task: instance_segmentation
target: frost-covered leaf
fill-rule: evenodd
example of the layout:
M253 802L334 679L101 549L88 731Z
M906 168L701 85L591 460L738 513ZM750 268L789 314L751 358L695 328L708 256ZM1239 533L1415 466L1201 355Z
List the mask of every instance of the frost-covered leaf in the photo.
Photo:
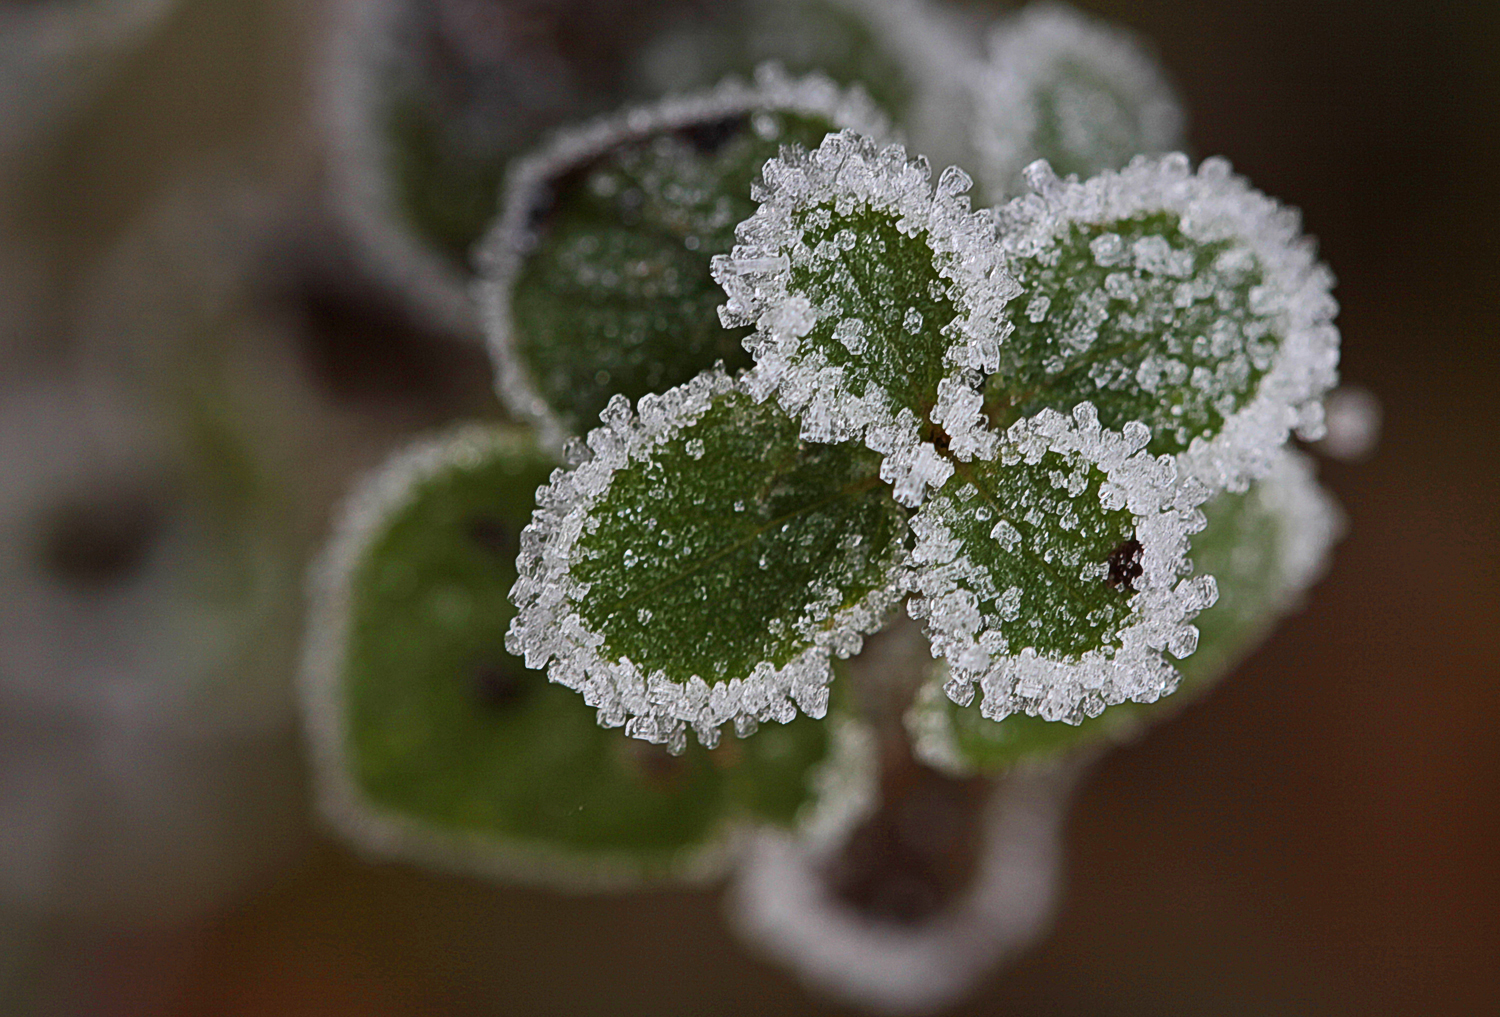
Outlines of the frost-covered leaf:
M789 824L805 815L832 750L830 726L802 717L748 742L727 741L713 751L695 748L680 758L601 726L583 700L503 649L520 533L552 464L523 433L474 427L397 456L355 500L322 571L305 691L323 809L344 833L365 849L410 860L502 876L593 883L709 871L722 854L727 826L740 819Z
M1127 698L1148 703L1173 690L1178 678L1164 653L1183 658L1192 652L1198 635L1188 621L1214 598L1212 579L1186 580L1188 534L1202 522L1196 506L1207 493L1199 483L1180 481L1174 461L1145 454L1149 431L1135 424L1122 435L1100 427L1090 405L1081 403L1070 420L1048 409L1009 428L992 461L966 464L910 521L914 535L911 616L925 620L934 653L950 661L949 696L967 704L976 683L983 689L983 715L997 720L1017 711L1075 723Z
M1000 22L989 38L989 59L971 81L974 111L973 133L978 175L988 194L996 198L1024 191L1022 170L1038 158L1047 159L1059 175L1075 174L1084 179L1100 171L1121 169L1133 156L1179 150L1183 144L1183 112L1163 72L1139 40L1129 33L1058 3L1036 3Z
M731 74L747 74L769 60L796 74L819 72L842 84L863 86L883 109L898 117L910 108L920 87L914 70L904 58L882 9L890 0L721 0L654 36L638 59L642 74L657 92L667 94L693 89ZM903 0L896 7L918 7Z
M793 73L819 72L844 85L861 85L920 151L956 160L967 145L968 117L966 71L979 59L980 39L965 19L943 5L917 0L720 0L676 21L648 44L638 59L642 80L655 93L668 94L701 87L729 73L743 74L766 61L774 61Z
M994 783L977 825L958 820L949 801L913 798L903 811L896 845L881 852L861 852L842 841L829 846L768 831L755 839L736 875L729 894L730 920L749 947L795 971L807 984L872 1014L933 1014L950 1008L997 966L1027 947L1044 930L1057 895L1063 857L1062 834L1072 791L1085 768L1071 760L1060 765L1019 769ZM836 874L852 865L877 869L888 891L877 901L852 901ZM936 869L952 878L959 869L967 884L940 908L922 916L912 913L931 901L927 889ZM957 841L963 846L934 858L932 845ZM973 858L968 867L954 857Z
M909 161L900 145L881 148L867 138L846 132L830 136L813 152L788 152L766 166L756 215L740 225L733 253L714 259L714 274L729 296L720 313L726 327L752 326L744 345L756 359L746 387L758 400L774 395L782 407L800 420L803 438L821 443L860 440L886 457L881 472L903 504L918 505L926 487L938 487L952 474L951 462L938 454L929 417L946 400L944 388L966 390L975 371L996 367L1003 330L997 318L1017 288L1001 268L990 214L971 212L965 192L970 180L954 167L944 172L933 190L925 160ZM973 454L963 433L944 440L961 458Z
M364 255L414 302L446 323L471 323L467 295L471 250L497 215L497 199L507 165L560 127L606 113L624 102L644 102L712 87L729 74L746 75L767 60L798 74L819 71L846 85L861 84L929 151L949 153L943 142L968 130L953 96L963 94L954 54L969 60L978 43L954 29L953 19L916 0L603 0L338 0L321 87L332 152L330 197L361 238Z
M948 674L940 663L934 680L925 687L907 720L919 755L929 763L954 772L995 771L1008 768L1021 760L1053 755L1083 745L1129 737L1146 725L1170 715L1204 692L1254 648L1279 618L1297 609L1304 592L1323 574L1328 553L1341 530L1341 515L1328 493L1317 484L1308 458L1288 451L1279 457L1271 474L1243 493L1223 492L1204 508L1208 524L1192 540L1191 557L1196 575L1214 575L1219 599L1197 616L1198 646L1192 656L1173 662L1182 680L1172 697L1152 704L1124 702L1074 726L1016 714L997 722L984 717L976 704L961 708L941 693Z
M879 459L855 445L806 445L798 439L797 425L772 404L758 404L721 372L707 372L685 386L641 400L639 417L617 396L587 443L594 456L538 492L538 512L522 538L521 575L513 596L520 609L506 644L536 668L548 664L551 679L582 692L605 726L624 725L635 736L681 748L688 724L710 746L731 719L742 732L765 720L789 721L798 711L822 717L827 701L831 657L854 654L900 598L906 518L877 476Z
M783 145L815 146L831 131L846 127L881 133L884 122L860 93L843 92L825 78L788 79L767 66L750 86L731 81L709 93L638 109L560 136L544 150L518 164L510 177L503 218L484 250L486 319L504 394L513 410L541 423L549 438L585 430L615 393L632 400L683 383L721 359L731 368L749 365L738 330L721 327L715 311L723 296L709 273L710 259L731 249L735 225L752 214L751 183Z
M999 366L986 383L987 412L1000 427L1047 406L1065 412L1081 401L1094 402L1104 426L1117 429L1135 420L1153 429L1152 453L1182 453L1187 470L1214 487L1237 487L1265 473L1292 428L1314 437L1321 425L1321 396L1336 379L1338 347L1331 273L1316 260L1312 242L1301 233L1299 214L1254 191L1220 159L1206 160L1195 174L1181 155L1157 160L1138 159L1120 173L1103 173L1083 183L1058 181L1042 163L1032 168L1036 193L1013 201L999 212L1008 270L1020 281L1021 292L1006 308L1014 330L1001 348Z

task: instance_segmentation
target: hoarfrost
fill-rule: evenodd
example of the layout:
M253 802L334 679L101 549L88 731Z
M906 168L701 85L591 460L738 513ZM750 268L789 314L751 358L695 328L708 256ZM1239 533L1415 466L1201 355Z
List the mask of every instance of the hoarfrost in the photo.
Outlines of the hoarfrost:
M634 108L558 134L543 149L513 164L507 176L499 219L476 253L481 277L475 295L481 310L491 355L497 369L499 395L513 413L537 426L544 444L555 449L566 439L567 431L541 394L519 350L511 303L513 287L536 240L531 217L557 179L622 145L637 143L653 135L769 109L823 117L836 126L879 137L887 135L890 125L859 89L841 89L821 74L792 79L769 63L757 69L751 84L733 78L706 92ZM749 271L771 271L776 265L751 265Z
M1035 193L1013 200L999 211L1001 237L1014 272L1020 260L1044 263L1057 257L1061 240L1077 227L1099 228L1165 213L1176 217L1179 231L1195 245L1228 244L1212 266L1211 278L1186 279L1173 290L1167 305L1206 299L1238 300L1227 280L1244 279L1258 266L1262 281L1250 291L1250 317L1238 322L1222 317L1179 356L1165 349L1144 359L1134 373L1134 383L1149 392L1162 383L1180 386L1187 380L1225 420L1217 436L1180 435L1189 445L1179 458L1183 470L1214 489L1244 490L1251 481L1266 474L1291 432L1316 438L1323 427L1322 395L1336 382L1340 337L1332 320L1338 307L1331 295L1332 275L1316 258L1314 243L1301 232L1299 214L1254 190L1221 158L1206 159L1195 174L1184 155L1135 158L1124 170L1099 174L1086 182L1060 181L1041 164L1032 168ZM1185 276L1192 266L1158 237L1145 237L1128 246L1115 233L1103 233L1089 243L1094 259L1102 266L1126 266L1167 279ZM1060 335L1060 345L1086 350L1102 319L1102 309L1091 318L1082 299L1073 313L1075 335ZM1138 319L1118 323L1128 332L1172 320L1172 307L1141 304ZM1088 374L1101 388L1116 389L1123 383L1108 361L1092 364ZM1254 373L1261 372L1252 397L1236 410L1235 397ZM1214 357L1217 363L1190 368L1183 358Z
M1189 577L1188 536L1202 526L1201 506L1210 489L1190 477L1182 478L1172 457L1153 458L1142 450L1139 431L1128 437L1101 427L1091 405L1084 403L1069 418L1047 409L1010 427L1001 439L997 455L1001 467L1040 463L1049 456L1071 464L1072 473L1053 471L1050 498L1027 511L1026 528L1040 534L1024 544L1015 521L1003 519L989 531L997 543L990 549L969 546L955 531L974 514L955 493L932 497L912 521L914 535L911 615L925 622L935 655L947 658L952 675L948 691L957 701L967 700L975 683L983 690L982 712L995 720L1019 712L1075 723L1125 699L1148 703L1175 689L1177 673L1163 655L1187 656L1197 639L1190 619L1216 599L1213 577ZM1124 510L1131 516L1134 551L1123 563L1136 566L1139 574L1122 571L1121 581L1133 591L1117 630L1100 632L1099 646L1081 652L1039 651L1035 643L1063 622L1052 617L1043 631L1043 607L1029 607L1031 636L1011 625L1023 614L1026 590L996 587L997 572L984 561L987 551L1033 555L1037 575L1061 568L1093 575L1071 537L1045 534L1052 519L1071 510L1065 501L1085 496L1086 477L1099 474L1097 501L1108 512ZM1083 631L1111 624L1109 617L1091 613L1071 621Z
M1133 35L1059 4L1040 2L1007 19L990 35L990 59L971 84L975 114L972 129L982 184L995 196L1018 193L1024 168L1038 157L1048 158L1059 173L1087 177L1100 170L1120 168L1135 154L1165 152L1182 146L1183 113L1162 71Z
M1325 435L1315 445L1316 450L1335 459L1355 462L1364 460L1372 454L1379 439L1382 422L1382 409L1379 399L1367 389L1346 385L1331 392L1324 402Z
M916 415L889 392L883 379L898 373L900 346L922 328L939 328L946 341L943 413L958 456L968 458L985 445L978 400L963 396L977 387L977 372L995 369L1007 326L1001 316L1003 307L1019 290L1000 264L991 214L969 210L967 177L954 167L942 173L934 189L925 160L909 161L901 146L882 147L846 130L829 136L814 152L789 151L766 165L758 212L740 226L732 254L714 258L713 273L729 297L719 313L725 327L750 326L756 330L744 343L757 362L745 384L758 400L774 395L785 410L803 421L804 438L822 443L857 439L888 457L884 478L894 484L902 504L919 505L924 489L944 483L952 470L930 443L919 441ZM855 285L830 286L822 304L810 297L811 281L822 275L843 279L835 250L818 234L831 215L865 214L893 224L902 237L922 238L955 316L948 322L931 322L913 305L897 311L894 334L870 335L874 327L867 319L854 345L841 293ZM832 350L807 338L819 321L834 320L833 335L852 357L829 358ZM923 299L929 294L881 294L871 300Z
M1223 642L1211 652L1208 675L1232 665L1237 656L1247 652L1272 621L1299 608L1307 590L1324 575L1332 547L1345 531L1345 517L1331 496L1317 481L1312 458L1287 449L1279 453L1269 474L1255 484L1245 496L1258 504L1248 512L1253 519L1274 521L1274 538L1241 541L1232 551L1222 586L1228 610L1251 628L1229 645L1234 655L1226 656ZM968 681L953 682L950 668L941 660L936 663L905 719L917 758L955 777L975 774L975 760L965 757L955 725L956 716L944 693L965 707L974 692ZM1125 715L1109 730L1115 738L1139 731L1140 715ZM1177 639L1197 639L1192 626L1179 629ZM1251 577L1247 585L1235 584L1235 574ZM1199 670L1197 691L1202 691L1205 672ZM1265 536L1265 529L1255 529L1256 536Z
M806 983L879 1013L926 1013L953 1003L1001 960L1020 951L1042 932L1057 896L1062 824L1070 794L1083 768L1079 763L1021 770L1005 776L991 800L983 821L983 845L973 881L959 899L926 921L907 926L873 919L834 895L825 874L839 842L792 838L765 831L752 842L730 894L731 917L740 934L761 951L797 971Z
M628 735L682 750L689 727L708 745L725 723L788 722L799 711L821 718L827 709L832 656L846 657L859 651L864 635L876 630L900 601L904 583L902 562L893 561L887 586L875 589L852 606L840 607L843 597L834 582L812 590L802 615L785 628L805 646L781 667L763 659L747 674L715 674L710 681L696 675L680 683L659 670L649 673L626 655L611 660L603 633L591 628L579 606L591 589L574 575L580 540L600 524L593 514L619 472L637 464L650 464L654 456L706 413L719 398L746 388L716 369L659 396L644 397L633 415L622 397L616 397L586 441L594 456L569 471L557 471L537 495L538 509L520 537L519 577L510 595L519 610L506 637L506 648L534 668L546 668L549 679L581 692L604 726L624 726ZM841 542L839 547L851 551L861 544Z

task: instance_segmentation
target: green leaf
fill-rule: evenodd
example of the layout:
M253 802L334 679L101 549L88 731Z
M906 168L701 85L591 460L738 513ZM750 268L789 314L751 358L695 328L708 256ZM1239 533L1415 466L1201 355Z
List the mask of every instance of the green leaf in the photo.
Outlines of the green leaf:
M1022 169L1037 159L1046 158L1059 175L1075 174L1083 180L1101 171L1123 168L1133 156L1182 149L1184 116L1165 74L1139 40L1127 31L1055 3L1037 3L1009 17L996 28L989 40L990 56L972 83L974 110L973 134L978 174L988 193L996 197L1024 192Z
M571 0L528 6L524 17L448 18L432 0L384 0L339 10L331 75L339 189L362 206L355 211L382 245L376 255L401 257L408 269L430 258L457 280L468 268L469 254L494 218L506 165L559 127L603 113L625 101L646 101L712 87L729 75L748 77L769 60L795 74L821 73L844 85L865 87L880 107L919 131L942 110L935 94L958 54L968 55L963 36L922 4L894 4L883 0L660 0L644 6Z
M1162 651L1181 658L1192 652L1197 633L1187 621L1213 599L1212 580L1178 581L1187 571L1187 534L1202 521L1195 508L1206 493L1200 485L1182 483L1171 459L1157 460L1140 451L1148 435L1139 425L1122 436L1101 428L1089 405L1081 403L1071 420L1048 409L1008 429L991 461L960 465L954 477L915 514L911 616L925 620L934 653L948 659L952 674L947 693L966 705L977 682L984 691L983 714L995 720L1019 712L1075 723L1125 699L1150 702L1171 691L1178 678Z
M862 86L880 107L899 119L913 110L923 83L912 58L910 36L932 33L930 17L890 18L880 8L890 0L724 0L706 7L707 17L681 19L679 30L664 33L642 54L641 65L658 70L653 84L665 93L700 87L731 74L746 75L771 60L795 74L818 72L845 86ZM691 52L693 60L680 59L683 51Z
M1338 334L1332 323L1331 277L1301 233L1297 215L1248 187L1222 160L1209 160L1193 175L1182 156L1135 161L1123 172L1102 174L1084 183L1058 182L1043 165L1033 169L1038 194L1011 202L1000 214L1008 267L1022 288L1007 310L1014 330L1002 346L1000 364L986 383L986 410L997 427L1049 407L1065 412L1083 400L1093 402L1104 425L1116 429L1136 420L1152 428L1152 453L1187 453L1183 465L1210 485L1238 487L1264 473L1293 427L1315 433L1321 422L1321 397L1337 378Z
M398 456L355 500L321 578L305 687L324 809L347 836L370 850L416 861L502 876L593 883L706 871L721 854L726 828L747 819L787 825L804 816L815 796L814 777L831 759L833 728L802 718L748 742L728 741L711 751L697 747L680 757L597 725L594 711L575 692L552 683L503 648L520 533L552 465L521 432L477 427Z
M721 360L732 370L750 365L738 330L720 326L715 309L723 297L710 274L710 259L732 246L735 225L755 211L750 188L766 161L786 145L815 145L830 131L853 123L867 130L883 130L870 106L823 79L787 80L768 68L751 88L733 81L699 97L671 100L566 134L517 167L508 190L502 222L485 248L487 324L501 373L502 391L515 411L541 422L550 437L585 430L615 393L632 400L684 382Z
M1310 460L1288 452L1280 458L1272 474L1245 493L1222 493L1204 508L1208 525L1193 539L1191 556L1196 574L1216 577L1219 599L1194 619L1200 634L1195 653L1173 664L1183 677L1174 695L1152 704L1124 702L1076 725L1052 723L1033 716L1011 715L997 722L984 717L976 706L960 707L940 692L947 675L942 670L924 689L908 720L919 755L930 763L958 772L999 772L1024 759L1047 757L1100 741L1120 741L1169 716L1204 693L1258 644L1280 618L1295 609L1305 591L1320 575L1341 524L1336 507L1314 479Z
M796 425L772 404L758 404L721 372L710 372L660 397L643 398L637 418L618 396L587 443L595 456L538 493L539 510L525 535L515 598L520 610L507 644L534 666L548 665L551 679L580 690L608 727L626 723L628 734L680 748L688 725L710 746L727 720L745 733L761 720L789 721L799 708L816 718L826 711L831 656L848 657L900 600L906 518L877 476L878 458L853 445L807 445L799 440Z
M757 399L774 394L784 409L801 420L803 437L820 443L859 440L887 456L882 475L895 484L899 503L917 505L926 486L938 487L951 473L951 465L937 454L930 416L944 401L943 385L965 389L972 369L994 365L1000 330L994 318L1015 288L1000 269L991 216L968 209L968 178L954 168L943 173L934 193L925 161L908 162L900 145L881 149L868 139L846 132L828 137L815 151L785 153L766 167L760 207L737 231L733 254L715 259L714 274L729 296L721 315L726 326L754 326L745 344L757 363L746 384Z

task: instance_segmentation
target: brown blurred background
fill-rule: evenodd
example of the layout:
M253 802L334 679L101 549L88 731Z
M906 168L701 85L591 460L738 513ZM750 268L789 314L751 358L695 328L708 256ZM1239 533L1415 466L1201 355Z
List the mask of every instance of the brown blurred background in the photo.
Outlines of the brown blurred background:
M1346 507L1352 528L1311 602L1205 702L1097 766L1072 811L1066 895L1051 935L954 1012L1059 1017L1480 1015L1500 1012L1500 425L1500 3L1472 0L1375 4L1321 1L1094 3L1080 5L1153 38L1187 101L1196 154L1223 153L1261 189L1299 207L1339 278L1345 381L1371 388L1384 404L1386 428L1376 457L1360 465L1325 463L1323 477ZM726 930L712 892L579 899L362 864L325 842L228 910L185 928L125 933L67 931L52 941L43 968L45 1013L235 1017L634 1013L657 1015L845 1012L806 997L789 974L750 958ZM305 64L317 18L296 2L187 0L24 176L15 229L41 265L39 286L59 290L174 178L207 161L229 159L293 186L315 179Z

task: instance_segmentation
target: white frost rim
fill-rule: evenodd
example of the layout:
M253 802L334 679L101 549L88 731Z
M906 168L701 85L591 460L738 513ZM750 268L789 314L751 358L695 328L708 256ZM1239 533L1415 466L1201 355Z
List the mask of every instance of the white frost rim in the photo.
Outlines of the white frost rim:
M1139 152L1148 154L1174 150L1182 145L1185 115L1164 73L1134 34L1058 3L1034 4L1000 22L989 38L990 57L971 84L975 114L972 131L980 178L991 195L1015 194L1023 169L1037 156L1038 88L1048 85L1063 62L1079 63L1098 74L1133 108L1140 131Z
M1017 767L1002 779L985 811L982 852L972 883L952 905L914 927L871 920L831 893L824 871L841 842L810 843L767 831L753 841L726 901L732 926L758 952L792 969L806 983L877 1013L896 1015L935 1012L952 1004L993 967L1040 936L1056 903L1062 857L1062 828L1071 794L1092 758L1091 754L1042 766Z
M368 798L354 779L346 741L347 706L342 682L351 613L351 581L371 544L385 532L393 516L406 508L424 485L449 470L500 453L521 452L531 441L523 431L473 423L404 449L368 478L347 501L330 542L309 574L310 613L306 645L298 682L314 777L316 805L323 820L371 858L403 860L444 871L585 891L628 891L651 879L709 882L727 871L743 835L733 823L698 849L684 852L665 869L621 853L579 851L473 831L445 829L388 809Z
M1101 173L1085 182L1058 179L1044 160L1027 167L1028 182L1035 193L1015 199L1000 210L1001 234L1009 258L1028 258L1046 250L1075 223L1106 223L1164 209L1179 214L1183 233L1201 244L1230 239L1244 244L1259 260L1265 279L1250 298L1263 315L1274 315L1283 340L1252 401L1227 419L1221 432L1208 442L1198 436L1179 457L1185 471L1214 489L1245 490L1251 481L1267 475L1291 431L1312 441L1323 431L1322 396L1336 383L1340 336L1332 320L1339 307L1330 292L1334 281L1330 270L1316 259L1315 243L1301 232L1300 213L1255 190L1220 157L1206 158L1194 174L1186 156L1174 153L1160 158L1137 157L1122 171Z
M1330 494L1316 480L1314 462L1307 456L1284 449L1268 476L1259 481L1249 493L1278 518L1277 545L1274 552L1280 568L1278 602L1266 628L1299 608L1305 593L1325 575L1333 545L1342 537L1346 526L1343 514ZM924 684L904 720L918 759L955 776L970 776L976 769L959 754L948 703L942 691L948 677L947 665L941 660L934 664L931 680ZM1113 738L1127 737L1138 728L1131 720L1110 730Z
M953 469L931 444L918 441L918 419L910 408L896 406L887 393L871 383L862 397L850 389L846 368L831 364L824 352L802 341L821 317L832 317L840 312L816 307L792 286L793 265L814 265L825 257L824 244L809 248L795 216L817 206L866 206L888 212L906 236L927 230L940 276L950 281L949 294L959 313L944 329L952 342L944 356L948 386L956 392L977 387L976 373L998 368L1000 344L1013 327L1004 316L1004 305L1021 290L1004 269L992 213L971 211L967 194L972 181L955 166L944 171L933 189L926 159L908 160L901 145L880 148L874 141L846 132L830 136L812 153L787 153L766 165L759 211L737 229L737 243L730 255L714 258L713 274L729 295L719 314L726 327L751 326L756 330L744 342L757 363L747 377L748 392L761 401L773 395L788 413L801 419L805 439L821 442L860 440L886 457L881 476L894 485L897 502L918 506L927 488L941 487ZM966 457L965 435L959 434L953 451Z
M827 118L833 126L883 138L891 133L888 121L859 88L843 89L821 74L792 78L773 63L758 67L750 84L732 77L709 90L634 107L558 133L542 149L513 163L506 177L501 211L495 226L476 248L480 279L474 290L497 373L500 398L514 414L536 425L546 446L559 449L569 434L541 395L516 345L510 291L528 253L537 241L527 222L549 181L620 146L688 126L771 109Z
M951 499L933 498L911 521L917 544L913 552L911 617L923 620L935 655L948 659L951 677L944 691L962 706L971 702L976 683L983 691L982 714L996 720L1020 712L1075 724L1124 699L1150 703L1175 689L1179 676L1162 654L1183 658L1195 650L1198 630L1189 621L1217 598L1212 576L1189 577L1188 537L1204 524L1198 507L1209 495L1205 485L1181 477L1172 457L1153 458L1144 451L1150 439L1150 429L1137 421L1118 433L1101 427L1092 403L1080 403L1069 418L1048 409L1011 426L1002 439L999 456L1036 464L1047 451L1088 462L1107 476L1098 496L1107 509L1125 508L1135 517L1135 538L1142 546L1141 567L1128 623L1118 635L1120 646L1109 654L1094 649L1075 659L1050 659L1026 647L1016 654L997 645L976 608L968 577L981 568L961 553L943 517L960 510Z
M412 227L405 224L384 166L389 154L378 116L386 96L383 80L394 58L403 5L402 0L337 0L329 15L331 25L318 80L317 113L330 142L329 181L325 191L333 209L360 242L357 252L363 264L445 333L478 343L481 331L464 272L419 239Z
M519 610L507 636L507 648L533 668L547 668L550 680L581 692L588 704L597 708L603 727L625 726L628 735L668 746L675 753L685 748L688 726L707 747L717 744L722 724L732 721L745 732L761 721L789 722L800 710L813 718L822 718L827 711L832 657L849 657L860 650L864 636L876 630L904 596L904 561L894 561L889 586L872 591L862 602L826 617L807 616L792 627L807 641L806 649L779 669L765 660L750 673L709 684L697 675L679 685L660 672L647 674L626 657L614 662L600 652L605 636L590 629L574 605L588 590L571 576L576 543L589 527L589 513L606 496L615 474L633 463L650 463L656 450L701 418L719 396L745 388L716 368L664 394L643 397L633 415L624 396L616 396L603 413L603 425L590 432L585 443L594 456L568 472L558 472L537 494L538 509L522 534L518 569L520 576L511 594Z

